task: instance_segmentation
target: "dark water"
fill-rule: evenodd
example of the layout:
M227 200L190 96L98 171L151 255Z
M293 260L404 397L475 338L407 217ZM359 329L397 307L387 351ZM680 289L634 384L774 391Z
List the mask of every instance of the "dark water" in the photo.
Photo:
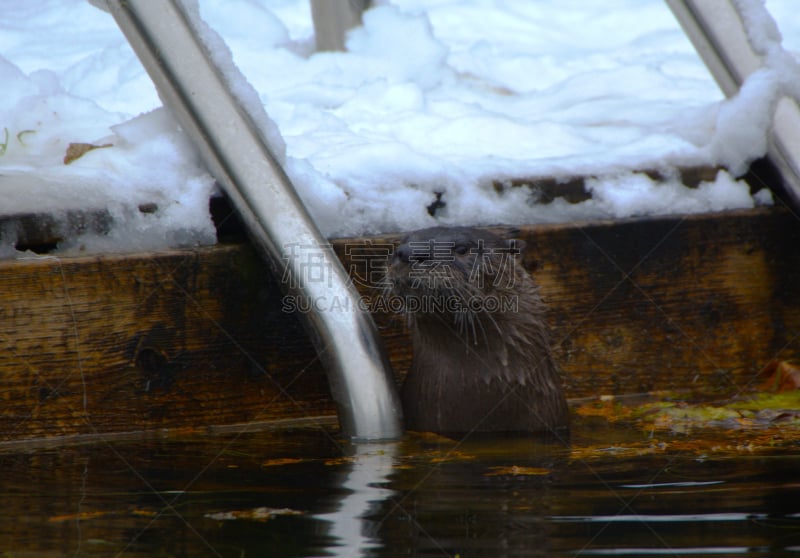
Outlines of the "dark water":
M7 450L0 454L0 557L111 556L207 556L238 557L273 556L485 556L495 558L525 556L800 556L800 447L753 451L745 439L739 450L716 452L670 450L654 444L652 451L624 451L625 444L646 439L646 434L622 427L595 428L577 424L569 447L556 443L525 440L470 440L459 442L412 435L400 443L353 446L323 429L156 438L29 451Z

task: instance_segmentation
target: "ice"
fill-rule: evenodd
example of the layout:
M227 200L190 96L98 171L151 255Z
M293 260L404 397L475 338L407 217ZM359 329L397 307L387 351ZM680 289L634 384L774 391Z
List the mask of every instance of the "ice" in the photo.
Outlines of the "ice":
M308 0L202 0L188 3L193 20L234 89L265 134L324 235L331 237L407 230L435 224L517 224L701 212L750 207L771 201L767 192L753 196L737 177L765 152L774 104L784 94L800 98L800 17L792 0L734 0L766 65L747 80L738 96L726 101L662 0L536 0L379 0L347 38L347 52L313 53L313 30ZM60 249L126 251L214 243L214 231L207 204L215 186L187 137L162 105L152 84L111 17L83 0L30 0L2 10L12 0L0 0L0 81L4 86L0 109L0 192L4 214L105 208L116 225L105 235L69 239ZM549 177L565 180L586 175L593 198L575 205L560 199L542 205L528 187L496 188L503 181ZM677 179L681 167L720 165L728 169L711 182L689 189ZM111 144L63 164L70 143ZM649 169L674 178L656 181L633 171ZM9 253L7 234L0 249Z

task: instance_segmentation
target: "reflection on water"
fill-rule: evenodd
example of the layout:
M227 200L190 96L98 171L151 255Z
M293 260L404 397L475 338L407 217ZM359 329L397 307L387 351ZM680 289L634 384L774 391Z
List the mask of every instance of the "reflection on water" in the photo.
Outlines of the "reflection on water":
M412 434L399 443L351 445L320 429L214 435L141 440L0 453L2 508L0 512L0 556L50 557L59 556L210 556L233 557L272 556L492 556L721 556L792 556L800 554L800 452L790 446L766 452L711 455L677 451L652 452L641 455L590 455L580 449L601 442L613 448L645 434L617 427L598 430L576 425L571 446L517 439L455 441Z
M380 548L381 544L378 534L379 521L373 520L383 503L396 492L385 487L392 472L400 443L355 444L341 477L341 482L335 483L343 492L340 496L337 511L315 515L316 518L330 523L330 534L333 538L333 543L328 550L329 555L345 557L353 557L367 554L372 550Z

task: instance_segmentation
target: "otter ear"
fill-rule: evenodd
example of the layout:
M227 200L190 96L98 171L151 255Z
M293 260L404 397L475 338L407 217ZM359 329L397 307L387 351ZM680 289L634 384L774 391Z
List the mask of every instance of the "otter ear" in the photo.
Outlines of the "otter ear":
M506 240L506 246L510 253L514 255L519 255L523 254L526 247L526 241L519 239L513 238Z

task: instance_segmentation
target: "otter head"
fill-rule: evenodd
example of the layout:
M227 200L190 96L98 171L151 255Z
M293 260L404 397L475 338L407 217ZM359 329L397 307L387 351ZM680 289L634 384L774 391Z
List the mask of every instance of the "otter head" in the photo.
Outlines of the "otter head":
M480 320L490 314L502 313L504 307L514 302L521 264L518 259L525 242L515 239L509 240L487 231L464 227L434 227L413 232L406 237L395 251L387 272L388 283L392 296L401 297L411 325L424 328L428 326L454 328L454 332L477 343L477 328L482 327Z

